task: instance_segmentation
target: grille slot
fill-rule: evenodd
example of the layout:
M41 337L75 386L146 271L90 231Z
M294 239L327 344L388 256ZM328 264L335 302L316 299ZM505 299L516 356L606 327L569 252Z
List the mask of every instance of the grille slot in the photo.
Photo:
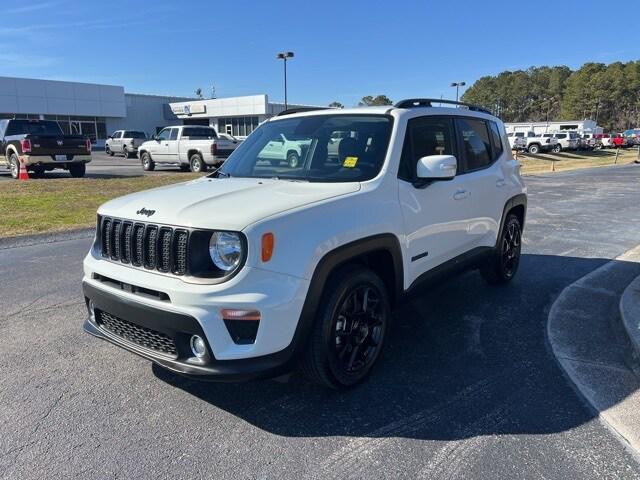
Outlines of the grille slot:
M150 224L135 223L107 217L101 219L100 230L101 254L105 258L139 267L177 275L186 275L188 271L188 254L189 232L184 229L178 229Z
M137 325L105 312L101 311L96 311L96 322L103 328L109 332L130 342L138 345L176 358L177 356L177 350L174 340L165 334L154 330Z

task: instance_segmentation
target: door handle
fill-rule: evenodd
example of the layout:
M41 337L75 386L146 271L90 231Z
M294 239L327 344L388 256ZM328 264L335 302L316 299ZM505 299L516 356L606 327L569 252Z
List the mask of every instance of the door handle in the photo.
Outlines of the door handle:
M503 179L498 179L496 182L496 187L502 187L506 185L506 181Z
M470 192L467 190L458 190L454 193L453 198L456 200L461 200L469 197L470 196Z

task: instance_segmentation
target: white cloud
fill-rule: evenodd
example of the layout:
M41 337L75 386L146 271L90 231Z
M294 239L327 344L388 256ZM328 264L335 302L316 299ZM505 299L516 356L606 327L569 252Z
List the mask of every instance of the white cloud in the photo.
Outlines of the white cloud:
M33 3L19 6L12 8L5 9L3 12L5 15L25 13L41 10L48 9L57 6L64 2L57 0L59 1L50 1L37 3Z

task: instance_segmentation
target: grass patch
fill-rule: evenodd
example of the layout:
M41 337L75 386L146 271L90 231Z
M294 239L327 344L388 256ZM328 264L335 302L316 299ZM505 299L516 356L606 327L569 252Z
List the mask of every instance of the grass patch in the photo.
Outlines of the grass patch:
M518 154L518 159L521 165L521 173L524 175L548 172L552 171L552 167L557 171L565 171L577 169L604 166L609 166L615 164L616 150L600 150L598 151L567 151L556 154ZM638 152L637 148L620 150L617 162L619 164L627 164L635 161L638 157Z
M116 197L143 190L190 180L199 176L195 174L182 174L168 175L159 174L147 176L103 179L84 178L80 179L65 178L55 179L31 180L27 182L7 181L0 183L0 237L59 231L94 226L97 208L103 203Z

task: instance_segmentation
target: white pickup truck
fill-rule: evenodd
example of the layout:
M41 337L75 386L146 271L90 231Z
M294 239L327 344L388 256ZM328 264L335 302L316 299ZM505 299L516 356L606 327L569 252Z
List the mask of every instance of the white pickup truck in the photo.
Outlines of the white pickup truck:
M550 152L558 153L561 148L557 139L552 137L548 138L544 138L541 134L537 134L532 131L527 132L515 132L514 136L523 138L526 142L526 151L531 154L537 154L543 152L547 153Z
M186 125L166 127L148 141L143 143L138 150L143 170L148 171L154 170L156 165L177 165L184 171L201 172L206 171L209 166L218 166L228 157L235 148L231 141L220 138L212 127Z

